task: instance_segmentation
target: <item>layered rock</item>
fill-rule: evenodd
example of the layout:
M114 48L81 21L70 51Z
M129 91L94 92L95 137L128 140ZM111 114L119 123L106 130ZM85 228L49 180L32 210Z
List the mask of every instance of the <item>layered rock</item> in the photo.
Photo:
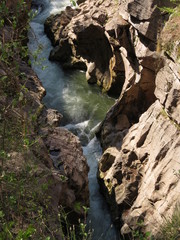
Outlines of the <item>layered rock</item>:
M99 169L98 176L101 189L107 200L110 206L113 219L117 224L123 236L128 239L132 239L132 233L139 229L144 233L149 232L155 236L159 229L165 218L172 216L175 207L179 200L179 164L177 160L180 153L180 123L180 111L179 107L180 95L180 84L179 65L168 60L153 51L154 48L152 44L144 45L145 41L141 38L138 38L134 48L137 59L138 72L133 70L125 50L121 48L124 52L125 73L126 77L124 85L119 99L106 115L105 119L102 123L99 133L102 145L105 151L99 164ZM127 6L127 10L137 18L140 14L138 9L133 6L141 1L135 1ZM162 32L161 43L162 45L168 41L162 38L168 34L170 29L166 27ZM171 58L177 61L178 47L172 51ZM148 36L139 29L132 23L137 32ZM176 43L179 36L176 35ZM172 17L169 22L172 23Z
M163 221L164 217L171 216L175 205L179 200L179 190L178 157L180 153L180 140L179 131L180 111L179 107L180 91L180 85L179 66L163 57L155 51L158 37L166 15L162 14L156 6L169 6L170 2L166 1L154 1L130 0L117 2L107 0L105 1L84 1L80 5L80 9L75 11L71 21L64 25L60 33L58 24L63 18L53 22L50 17L48 20L49 32L58 32L59 40L50 55L50 59L60 61L64 67L80 68L86 70L86 77L89 83L97 83L109 92L120 95L114 106L110 109L100 127L98 133L104 152L99 164L98 176L101 188L110 206L113 219L121 230L121 234L128 238L132 239L131 233L140 228L144 233L150 231L152 235L156 235L160 225ZM177 46L169 58L177 61ZM67 14L67 9L61 15Z
M113 218L120 226L122 235L128 235L138 227L138 222L143 222L141 227L144 232L149 231L154 234L159 230L159 226L163 221L165 216L171 216L175 205L180 200L179 189L179 177L178 173L179 169L180 139L180 111L178 103L180 100L180 75L175 71L176 65L171 62L167 62L157 75L156 80L156 85L155 94L157 99L140 118L138 123L133 125L129 130L127 134L124 138L120 150L115 147L108 148L104 153L99 165L99 181L101 186L110 205Z

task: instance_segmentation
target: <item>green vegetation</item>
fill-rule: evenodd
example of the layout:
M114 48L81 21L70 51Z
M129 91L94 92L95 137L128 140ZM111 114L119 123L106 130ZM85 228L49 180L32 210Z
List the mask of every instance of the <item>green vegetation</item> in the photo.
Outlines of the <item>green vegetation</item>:
M180 3L180 1L178 0L170 0L170 2L174 5L171 7L164 7L160 8L161 11L167 13L171 14L174 13L175 13L176 9L176 7L178 7Z
M158 240L175 240L180 238L180 207L178 203L176 207L174 210L174 212L171 218L170 219L166 219L165 218L164 223L161 228L160 232L157 237Z
M165 26L160 35L157 46L157 51L159 52L163 51L166 55L170 56L175 62L180 63L180 40L179 36L180 28L180 1L172 1L174 5L170 8L164 8L166 7L161 8L161 11L168 13L170 15L169 19L166 23Z
M74 6L76 6L77 5L76 0L70 0L70 3Z
M52 203L52 198L50 194L50 190L54 183L51 171L48 167L48 161L46 155L46 151L43 147L42 141L37 133L38 119L42 111L43 107L39 101L34 102L33 94L26 86L29 80L26 74L22 71L21 66L24 65L27 71L29 61L27 43L27 35L30 11L28 1L20 0L7 0L0 3L0 240L24 240L28 239L39 240L49 240L58 239L60 236L64 239L71 240L80 239L85 240L89 238L89 234L86 231L86 227L85 220L79 220L79 222L69 222L72 212L61 206L55 208ZM87 215L87 209L81 207L81 214ZM62 182L67 181L63 177ZM77 209L78 216L81 216Z

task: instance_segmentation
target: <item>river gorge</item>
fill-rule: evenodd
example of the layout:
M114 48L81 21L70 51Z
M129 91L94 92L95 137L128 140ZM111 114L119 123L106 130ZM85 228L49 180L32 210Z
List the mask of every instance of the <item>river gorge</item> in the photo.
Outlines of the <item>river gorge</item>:
M180 213L180 54L180 6L178 0L55 0L3 0L0 4L0 199L0 240L13 239L56 240L69 239L117 240L122 239L131 240L148 239L162 240L179 239Z
M32 67L38 76L46 90L46 95L43 100L45 105L49 108L57 109L61 113L63 114L62 125L80 138L84 154L86 156L88 164L90 168L88 176L89 180L90 202L90 209L88 215L88 220L89 228L93 233L93 239L115 239L119 239L113 226L108 208L106 203L99 191L99 186L97 180L97 174L98 162L101 156L102 152L99 142L95 136L95 131L98 125L103 119L106 113L116 100L105 94L103 94L98 86L93 86L88 84L85 78L85 72L77 70L69 70L64 71L61 66L57 63L52 62L48 60L52 46L50 41L44 33L44 23L47 17L51 14L56 14L61 12L66 6L70 4L69 0L67 1L61 1L57 0L51 1L43 0L41 1L36 1L36 7L34 11L36 15L30 23L31 28L29 34L29 41L28 45L32 62ZM37 55L36 61L32 57Z

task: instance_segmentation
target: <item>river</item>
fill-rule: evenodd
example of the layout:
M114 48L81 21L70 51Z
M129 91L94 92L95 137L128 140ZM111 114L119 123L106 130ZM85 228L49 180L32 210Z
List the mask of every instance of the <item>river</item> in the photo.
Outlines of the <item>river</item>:
M80 138L83 148L84 155L86 156L90 169L88 177L89 179L90 201L90 208L88 216L88 221L89 227L93 233L92 238L94 240L115 240L119 239L111 220L107 205L99 191L96 175L97 175L97 168L99 159L102 153L100 145L94 134L95 129L96 127L104 117L107 111L113 104L115 100L102 93L100 88L98 86L86 84L85 73L81 71L63 71L59 64L48 60L49 54L52 48L50 41L44 33L44 22L49 15L58 13L63 10L65 6L70 5L70 0L36 0L35 2L38 7L36 11L37 15L33 19L30 24L29 37L29 41L28 45L32 67L42 82L44 87L46 90L46 95L43 100L47 107L56 109L64 115L62 124Z

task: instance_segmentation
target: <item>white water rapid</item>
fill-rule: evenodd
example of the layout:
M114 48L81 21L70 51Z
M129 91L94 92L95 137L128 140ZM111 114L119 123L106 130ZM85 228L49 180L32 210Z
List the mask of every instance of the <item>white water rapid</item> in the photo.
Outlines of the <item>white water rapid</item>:
M70 5L70 0L37 0L33 2L38 6L36 10L37 14L30 24L31 28L29 32L29 41L28 45L31 57L32 67L45 87L47 94L43 101L47 107L56 109L64 115L63 125L79 137L82 143L84 154L87 158L90 167L89 176L90 202L90 208L88 218L89 228L91 228L93 232L92 240L119 240L114 226L112 224L108 208L102 196L99 192L99 188L96 176L98 163L101 153L101 148L99 142L94 136L94 130L97 125L103 118L110 107L114 102L115 100L100 92L102 91L96 86L88 85L85 79L85 74L80 71L68 71L64 72L61 68L59 64L48 61L49 54L52 48L51 43L44 33L44 22L49 15L58 13L65 8L65 6Z

